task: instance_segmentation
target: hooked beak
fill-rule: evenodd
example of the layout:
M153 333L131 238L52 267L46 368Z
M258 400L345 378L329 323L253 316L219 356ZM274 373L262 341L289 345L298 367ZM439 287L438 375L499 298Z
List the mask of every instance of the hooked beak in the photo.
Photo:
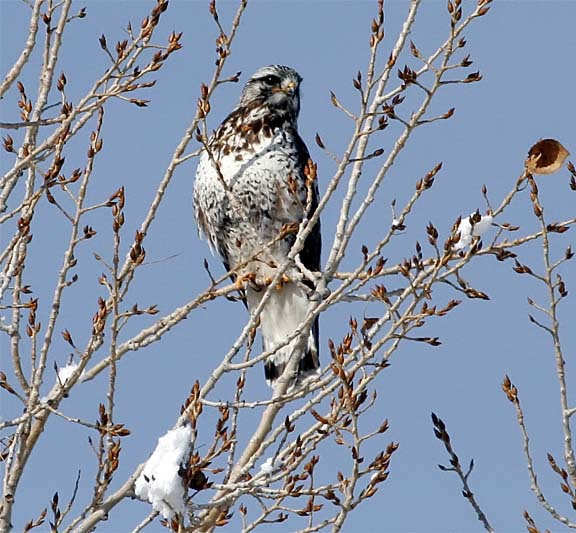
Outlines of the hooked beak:
M285 92L291 96L294 95L294 94L296 90L296 85L294 81L290 81L286 87L285 86L284 92Z
M279 87L272 89L272 92L278 93L279 92L284 93L290 96L294 95L297 87L295 82L294 81L290 81L287 85L283 87Z

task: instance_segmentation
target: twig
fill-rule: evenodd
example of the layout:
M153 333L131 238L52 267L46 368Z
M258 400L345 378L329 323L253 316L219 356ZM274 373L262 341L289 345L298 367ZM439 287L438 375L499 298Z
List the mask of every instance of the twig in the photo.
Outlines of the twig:
M456 473L460 479L463 487L462 494L468 501L473 508L486 531L490 532L494 531L485 514L480 507L470 488L468 480L474 466L474 462L472 459L466 474L462 469L459 458L453 450L451 441L445 425L443 421L432 412L432 420L434 427L435 436L443 443L450 457L450 467L438 465L442 471L452 471Z

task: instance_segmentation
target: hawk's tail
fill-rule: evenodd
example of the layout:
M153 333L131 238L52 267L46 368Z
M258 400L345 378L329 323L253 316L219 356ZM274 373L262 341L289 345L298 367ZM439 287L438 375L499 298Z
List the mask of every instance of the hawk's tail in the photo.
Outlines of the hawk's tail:
M260 315L260 328L263 340L263 347L265 351L269 351L279 344L284 342L296 329L305 318L310 304L307 295L303 289L292 283L286 283L282 288L273 292L267 301ZM296 375L291 378L290 388L297 388L305 383L309 379L318 374L319 368L318 346L319 330L319 322L317 316L309 333L307 344L303 353L294 355L300 358L296 371ZM269 385L273 387L284 371L297 345L298 337L278 349L265 362L265 377ZM247 292L248 305L251 311L255 310L265 291L259 292L249 288Z

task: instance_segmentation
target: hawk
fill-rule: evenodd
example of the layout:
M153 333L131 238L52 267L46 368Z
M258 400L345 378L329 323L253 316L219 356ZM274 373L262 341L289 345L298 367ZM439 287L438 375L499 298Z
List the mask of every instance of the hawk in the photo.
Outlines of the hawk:
M318 204L317 180L307 179L307 165L311 164L309 153L297 130L300 101L299 87L302 79L296 71L286 66L272 65L260 69L247 81L237 105L209 139L201 156L194 185L194 209L199 231L222 259L225 267L239 283L246 282L244 302L251 314L255 313L277 268L285 262L294 243L297 225L312 215ZM290 376L290 387L299 386L318 373L318 318L312 323L305 349L297 352L297 338L285 343L305 318L310 306L308 294L313 286L309 280L296 281L298 270L294 264L289 264L281 282L270 288L271 292L260 313L260 328L264 351L275 350L265 362L265 379L273 387L292 355L299 358L296 376ZM313 272L320 271L321 240L320 225L317 221L307 238L298 258L305 268Z

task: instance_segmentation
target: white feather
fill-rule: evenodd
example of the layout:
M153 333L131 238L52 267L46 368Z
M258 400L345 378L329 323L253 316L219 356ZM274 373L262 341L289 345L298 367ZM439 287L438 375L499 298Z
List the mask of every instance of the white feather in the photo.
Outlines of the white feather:
M305 320L310 304L307 294L302 288L293 283L285 283L281 289L274 289L264 306L260 315L260 329L265 350L269 351L286 342L288 338L294 334L300 324ZM288 363L298 343L298 335L287 344L277 349L275 353L270 356L270 360L277 366L281 367ZM248 306L251 313L254 313L265 293L264 289L259 292L249 287L246 293ZM312 332L310 332L307 345L308 350L316 352L316 348ZM301 358L302 353L296 357Z

